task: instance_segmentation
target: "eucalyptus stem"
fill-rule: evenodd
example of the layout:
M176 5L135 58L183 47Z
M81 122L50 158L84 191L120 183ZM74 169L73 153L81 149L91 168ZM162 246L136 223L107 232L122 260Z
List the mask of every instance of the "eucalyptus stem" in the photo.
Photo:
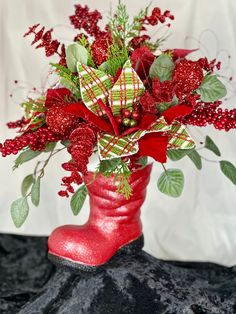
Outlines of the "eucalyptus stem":
M201 155L200 155L202 159L208 162L215 163L219 163L219 161L215 160L211 160Z

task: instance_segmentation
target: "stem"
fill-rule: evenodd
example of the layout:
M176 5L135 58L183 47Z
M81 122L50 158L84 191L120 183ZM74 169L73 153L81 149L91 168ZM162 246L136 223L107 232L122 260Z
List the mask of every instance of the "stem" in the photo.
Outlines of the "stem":
M205 156L200 155L202 159L208 162L215 163L219 163L219 161L215 160L211 160L207 158L203 157Z
M167 170L164 164L163 163L161 164L166 174Z

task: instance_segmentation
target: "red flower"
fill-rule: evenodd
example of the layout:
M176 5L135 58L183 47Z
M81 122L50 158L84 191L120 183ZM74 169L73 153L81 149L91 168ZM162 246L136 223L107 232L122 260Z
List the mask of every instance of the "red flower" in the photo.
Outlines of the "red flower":
M147 91L141 96L139 103L140 102L142 109L143 113L157 114L157 102L155 98Z
M175 92L178 98L182 98L184 96L189 94L194 91L199 87L202 82L203 78L203 71L198 62L196 62L188 60L180 60L176 65L173 75L173 83L174 81L176 85L175 88Z
M144 46L143 46L139 48L135 49L131 55L132 66L135 70L142 80L146 80L149 75L149 71L151 66L154 61L155 57L148 47Z
M173 83L172 81L168 81L160 82L158 78L156 78L153 80L152 87L152 94L155 98L158 103L163 102L170 102L173 100L174 94L173 87Z

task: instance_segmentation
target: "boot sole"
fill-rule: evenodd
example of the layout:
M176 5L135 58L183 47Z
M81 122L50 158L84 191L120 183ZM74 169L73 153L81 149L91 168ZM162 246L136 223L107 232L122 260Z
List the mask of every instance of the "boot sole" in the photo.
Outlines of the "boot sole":
M108 266L115 260L121 256L124 255L134 255L140 252L142 249L144 245L144 240L143 233L140 237L130 243L127 244L120 248L117 252L110 260L105 263L101 265L95 266L91 266L79 263L80 262L74 262L65 258L55 255L51 253L48 253L48 259L55 265L61 268L77 271L95 272L103 269Z

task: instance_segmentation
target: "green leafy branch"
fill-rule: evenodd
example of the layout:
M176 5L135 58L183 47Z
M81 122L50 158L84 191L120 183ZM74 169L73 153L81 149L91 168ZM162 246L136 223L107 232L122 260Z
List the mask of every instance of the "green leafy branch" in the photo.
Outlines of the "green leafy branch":
M100 161L100 163L95 173L95 177L98 172L102 173L105 177L109 177L114 176L114 180L115 184L117 181L117 193L121 194L122 195L127 199L131 198L132 192L132 188L129 183L129 179L131 174L131 170L129 169L128 165L125 161L120 158L113 158L115 159L108 160L104 160Z
M34 169L33 173L26 176L23 181L21 187L21 191L22 197L14 201L11 205L11 215L14 223L17 228L21 227L25 221L28 215L29 211L29 207L28 198L30 197L32 204L37 207L40 201L40 188L41 180L44 175L44 171L49 162L53 156L66 148L65 146L59 149L55 149L56 145L56 142L48 143L48 144L43 152L50 153L47 159L43 161L38 161ZM27 162L40 155L42 152L35 152L29 149L27 149L20 154L17 158L15 162L15 168L26 162ZM39 169L40 164L43 166Z
M79 77L73 74L68 68L63 66L59 64L51 63L51 66L55 68L56 70L56 72L60 78L60 83L65 87L71 91L75 98L77 100L81 99L80 87L79 82Z
M111 13L111 15L109 25L110 28L113 36L113 38L121 40L123 44L128 44L129 41L133 38L139 35L143 25L142 21L145 17L147 14L149 6L144 9L140 11L138 15L134 17L134 18L131 24L129 21L129 16L128 11L126 5L122 4L120 0L115 13L113 17Z
M224 160L212 160L208 159L201 155L198 151L204 149L208 150L215 154L216 156L221 157L221 153L218 147L210 137L206 135L204 146L198 149L184 150L180 150L182 149L176 150L172 149L167 152L169 159L173 161L178 161L182 159L186 156L192 161L198 170L202 170L202 160L205 160L209 162L218 163L223 174L236 186L236 168L231 162ZM164 169L164 171L161 175L159 179L157 184L160 191L165 194L174 197L180 196L183 190L184 184L184 177L182 171L178 169L167 169L169 170Z

